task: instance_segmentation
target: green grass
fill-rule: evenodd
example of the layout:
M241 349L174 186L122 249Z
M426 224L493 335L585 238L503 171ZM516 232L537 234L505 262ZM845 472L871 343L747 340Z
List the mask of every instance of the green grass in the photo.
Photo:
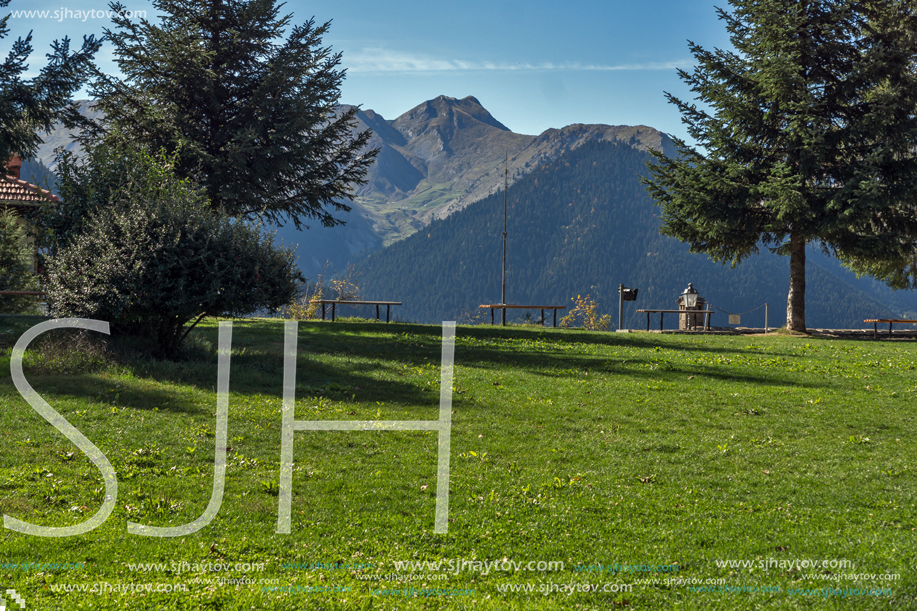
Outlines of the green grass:
M17 589L30 609L910 609L917 607L917 463L917 362L913 343L825 340L811 338L593 333L579 330L458 327L455 352L449 533L433 534L436 487L436 434L420 432L296 432L292 534L276 535L280 445L283 327L276 320L234 322L226 490L220 512L209 526L190 536L167 539L127 535L126 521L165 526L193 522L208 504L213 476L217 330L213 321L195 333L191 351L178 363L148 361L117 349L106 353L63 335L26 353L25 372L31 386L107 455L119 475L117 507L105 524L85 535L51 540L4 531L0 563L83 563L72 570L21 570L0 564L0 587ZM432 420L438 416L440 327L341 321L300 323L296 419ZM0 460L0 512L42 525L74 525L96 513L105 489L99 472L81 452L33 411L12 387L9 365L12 343L34 320L6 319L0 333L5 352L0 365L0 426L6 433ZM401 571L401 580L364 580L396 573L394 561L490 561L563 561L563 571ZM51 586L107 584L185 584L187 593L59 593ZM678 565L678 573L604 573L575 569L576 565ZM633 586L629 592L539 593L542 585L604 583ZM665 578L720 581L723 587L781 588L782 592L699 592ZM263 592L261 584L219 584L219 578L276 580L275 586L350 588L335 592ZM789 589L891 588L891 596L800 596ZM407 587L474 590L474 595L400 597L373 593ZM787 563L808 560L849 560L851 568L789 570ZM195 571L194 563L264 564L264 570ZM289 563L358 563L372 568L294 570ZM130 563L188 563L193 570L131 570ZM724 560L785 563L783 568L719 568ZM901 574L898 580L852 581L839 574ZM535 592L501 592L512 586L533 585Z
M386 197L373 200L365 199L360 199L360 203L369 211L385 244L389 244L406 237L418 230L417 220L412 213L424 213L428 214L437 209L460 197L464 192L455 190L455 180L443 183L430 183L423 179L415 188L413 195L406 199L399 201L397 207L393 210L390 198Z

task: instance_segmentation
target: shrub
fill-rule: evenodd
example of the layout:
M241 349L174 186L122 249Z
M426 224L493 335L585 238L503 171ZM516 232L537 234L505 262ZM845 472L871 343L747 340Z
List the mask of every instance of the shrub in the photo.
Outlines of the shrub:
M282 318L290 320L312 320L318 318L318 313L322 305L310 301L314 299L322 299L323 295L322 276L314 283L305 282L300 289L297 296L290 302L282 307L278 308L278 313Z
M57 250L48 263L48 301L54 315L92 318L110 321L116 331L153 339L162 355L173 359L187 333L206 316L242 316L265 308L273 310L292 299L299 279L292 250L274 246L271 236L246 223L211 210L205 197L190 184L174 177L169 159L155 158L141 151L128 154L125 174L117 187L106 186L111 196L87 208L81 231L57 242Z
M463 306L457 318L458 325L471 325L488 324L488 313L485 309L477 308L470 308Z
M576 298L570 298L574 302L575 306L571 311L560 320L560 327L571 327L577 320L581 320L584 328L591 330L607 331L610 327L611 319L610 315L599 316L597 312L597 307L594 300L588 295L584 298L578 294Z
M310 320L317 319L321 310L321 305L310 301L324 299L325 294L330 294L332 299L339 301L359 300L359 288L356 281L359 276L352 264L347 269L336 272L330 281L330 288L324 285L324 278L328 265L327 261L325 267L315 283L305 282L294 299L277 310L282 318L293 320Z
M142 153L119 152L103 145L98 145L86 151L85 157L80 159L70 151L63 151L58 155L56 168L59 202L46 201L36 210L30 212L29 217L39 229L38 244L45 254L52 256L87 228L91 214L108 208L128 183L143 179L147 182L166 178L171 174L169 161L164 159L146 169L146 174L144 178L135 166Z

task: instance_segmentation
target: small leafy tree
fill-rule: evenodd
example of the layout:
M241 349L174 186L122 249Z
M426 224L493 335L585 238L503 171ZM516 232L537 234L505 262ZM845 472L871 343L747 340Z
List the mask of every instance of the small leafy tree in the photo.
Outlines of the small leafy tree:
M611 321L611 315L598 315L596 302L588 295L583 297L579 295L575 298L571 298L575 305L573 309L560 320L560 327L569 327L576 323L578 320L582 321L583 327L589 330L608 331Z
M107 206L88 209L80 233L67 235L49 261L49 304L55 315L87 317L110 321L117 330L154 340L163 356L174 357L187 334L206 316L239 316L265 309L273 310L292 299L300 279L292 249L274 247L271 236L246 223L212 210L205 196L188 181L175 178L170 159L156 158L142 152L124 153L126 173L120 186L110 188Z
M355 300L359 300L359 292L358 279L360 274L356 271L354 265L349 265L346 269L337 272L331 280L331 293L334 299L340 301Z
M31 250L25 241L26 233L23 227L19 224L18 217L11 209L0 211L0 290L13 291L38 291L38 278L33 272L31 262ZM13 314L38 313L35 296L3 295L0 298L0 312Z

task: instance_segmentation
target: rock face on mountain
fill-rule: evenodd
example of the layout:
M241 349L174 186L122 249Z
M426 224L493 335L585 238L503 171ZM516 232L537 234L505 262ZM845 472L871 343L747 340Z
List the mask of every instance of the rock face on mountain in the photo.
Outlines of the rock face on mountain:
M44 143L38 149L37 159L53 171L56 167L55 159L56 155L55 150L60 147L67 151L71 151L78 155L81 151L80 147L74 140L71 131L59 125L49 133L43 136ZM79 112L84 116L92 120L96 120L103 116L101 112L96 109L94 104L88 100L80 100L79 105Z
M640 150L660 149L672 154L672 146L667 136L652 128L644 126L573 125L560 129L550 129L537 136L513 133L490 114L476 98L469 96L463 99L441 96L417 106L395 119L388 121L373 111L360 111L358 116L363 128L373 129L374 135L371 146L380 148L378 159L365 184L356 192L356 200L374 223L374 228L386 244L396 241L427 225L433 218L443 218L492 193L503 186L505 158L511 183L545 163L590 141L618 141Z

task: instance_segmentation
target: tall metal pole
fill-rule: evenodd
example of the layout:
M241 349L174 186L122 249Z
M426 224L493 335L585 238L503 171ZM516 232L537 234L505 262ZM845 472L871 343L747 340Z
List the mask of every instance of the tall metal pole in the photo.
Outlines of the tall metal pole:
M504 220L503 243L502 281L502 290L501 301L502 305L506 306L506 259L507 237L507 199L508 177L508 153L505 153L505 173L504 196ZM506 322L506 308L502 307L502 325L505 326Z
M620 283L619 288L619 321L618 330L623 330L623 293L624 285Z

